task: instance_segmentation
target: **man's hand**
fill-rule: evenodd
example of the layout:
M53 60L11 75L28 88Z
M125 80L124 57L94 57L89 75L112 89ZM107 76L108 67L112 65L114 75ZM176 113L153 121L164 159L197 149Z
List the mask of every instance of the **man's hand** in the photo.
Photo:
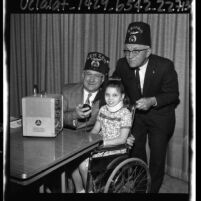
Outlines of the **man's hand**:
M136 108L140 110L147 110L151 107L157 104L156 98L155 97L151 97L149 98L142 98L137 101L136 102Z
M91 108L90 110L87 108L83 108L83 104L79 104L76 108L77 118L79 119L83 119L89 117L91 113Z
M135 139L133 135L132 135L128 137L126 142L131 148L133 146Z

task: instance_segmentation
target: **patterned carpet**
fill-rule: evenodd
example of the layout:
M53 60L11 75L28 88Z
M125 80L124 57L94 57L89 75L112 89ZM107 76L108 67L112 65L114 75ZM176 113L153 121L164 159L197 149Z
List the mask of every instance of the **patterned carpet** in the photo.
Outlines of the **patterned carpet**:
M182 180L166 175L165 175L163 183L159 192L160 193L189 193L189 184L186 182Z

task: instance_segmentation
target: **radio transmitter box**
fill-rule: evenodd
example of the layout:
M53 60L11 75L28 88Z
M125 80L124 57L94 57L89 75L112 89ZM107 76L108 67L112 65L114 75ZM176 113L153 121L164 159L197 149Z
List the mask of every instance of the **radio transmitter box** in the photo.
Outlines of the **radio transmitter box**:
M63 128L63 96L59 94L46 94L44 95L38 94L33 96L23 97L22 100L22 112L23 136L48 137L55 137Z

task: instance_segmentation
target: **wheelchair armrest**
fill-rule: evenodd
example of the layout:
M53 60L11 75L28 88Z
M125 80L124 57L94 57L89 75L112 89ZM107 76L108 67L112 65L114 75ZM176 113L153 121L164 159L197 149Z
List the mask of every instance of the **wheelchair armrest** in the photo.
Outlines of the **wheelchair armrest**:
M120 145L115 145L105 146L101 145L91 152L91 157L94 158L100 158L114 155L123 154L129 154L129 145L127 144L122 144Z
M105 146L101 145L96 149L97 152L110 151L118 150L123 149L127 148L125 149L129 148L129 145L127 144L121 144L119 145L109 145Z

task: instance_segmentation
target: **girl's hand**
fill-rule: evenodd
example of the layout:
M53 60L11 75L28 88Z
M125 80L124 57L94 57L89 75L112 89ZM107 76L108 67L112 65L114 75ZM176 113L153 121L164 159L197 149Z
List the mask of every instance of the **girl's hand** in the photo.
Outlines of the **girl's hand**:
M133 135L132 135L128 137L126 142L131 148L133 146L135 139Z

